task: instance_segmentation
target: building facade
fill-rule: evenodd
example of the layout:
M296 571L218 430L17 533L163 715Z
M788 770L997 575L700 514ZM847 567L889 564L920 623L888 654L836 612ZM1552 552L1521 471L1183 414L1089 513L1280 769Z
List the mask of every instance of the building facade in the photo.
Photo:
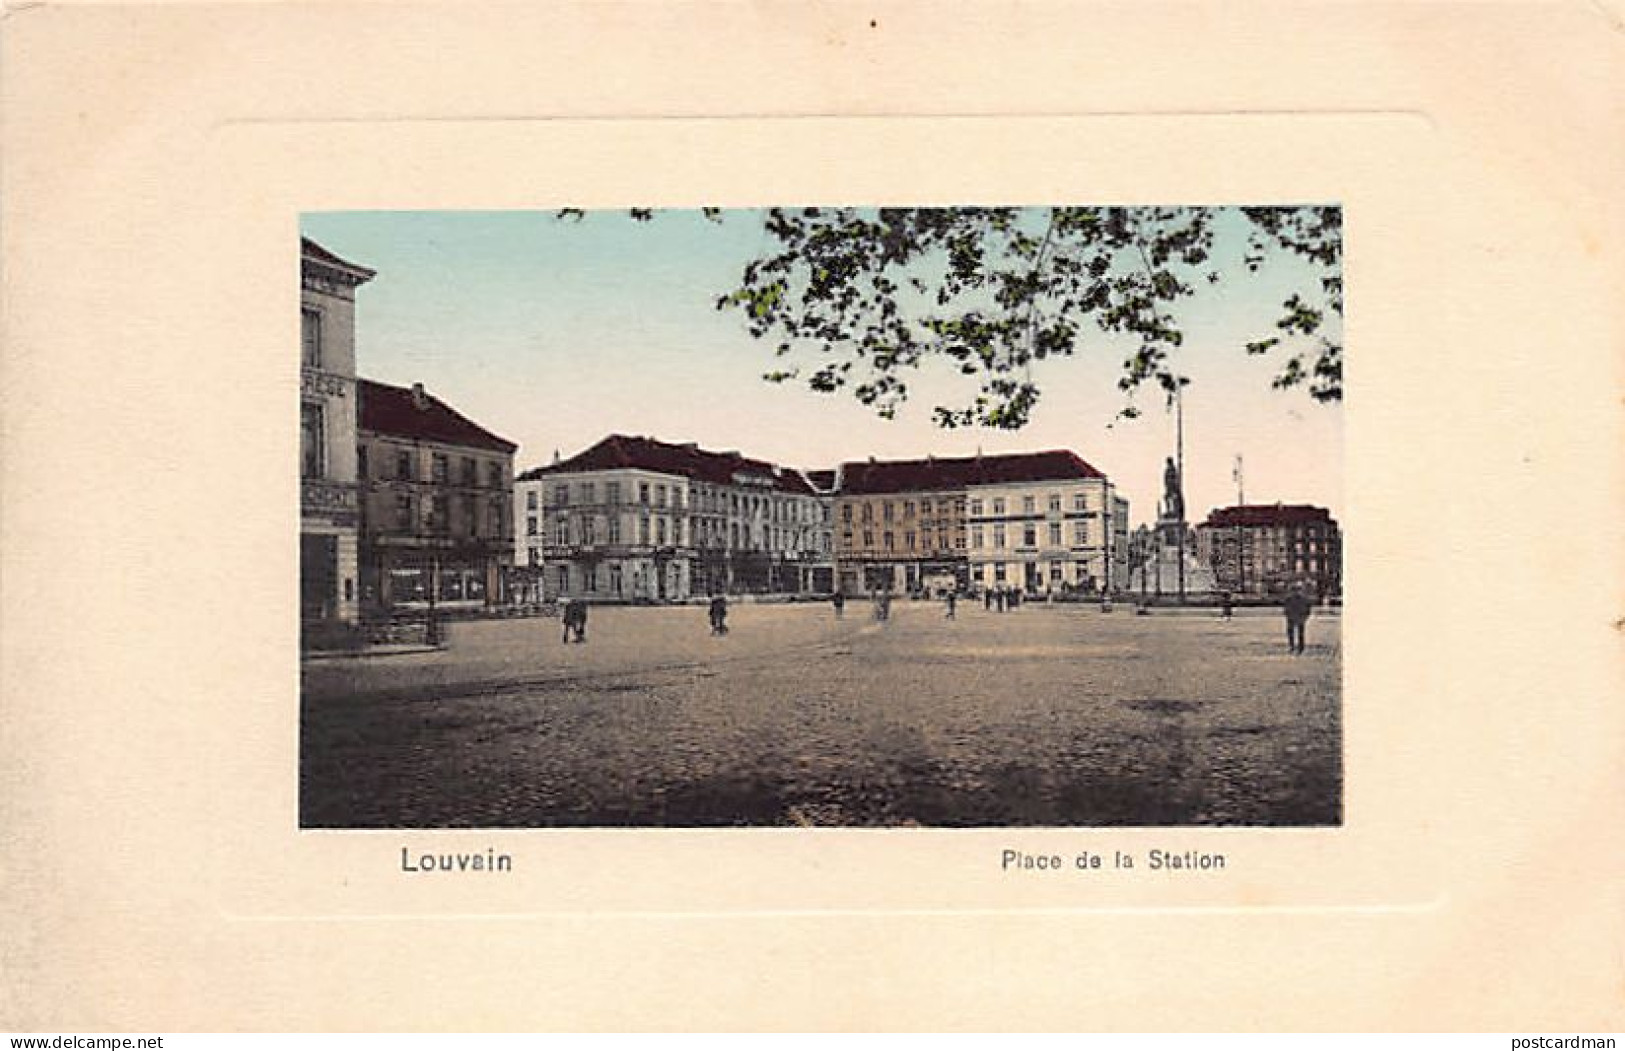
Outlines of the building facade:
M539 570L545 597L634 602L680 601L709 594L793 594L818 592L831 581L827 501L802 473L728 451L718 452L642 437L612 435L579 454L523 473L515 483L516 514L524 528L516 538L516 558Z
M357 469L362 485L361 528L362 591L368 611L380 615L399 608L477 608L504 603L513 547L513 454L517 446L469 420L418 385L406 389L363 379L358 382L359 412Z
M300 536L301 623L309 630L324 624L355 624L360 616L359 590L360 506L357 473L357 397L354 300L357 289L375 276L373 271L340 258L308 238L301 241Z
M1116 494L1106 476L1069 450L981 458L975 482L967 487L967 514L969 574L973 587L1018 590L1030 595L1093 594L1120 589L1126 577L1120 573L1127 547L1127 501Z
M1205 521L1195 526L1197 557L1212 568L1220 587L1239 595L1279 596L1298 583L1321 599L1341 595L1341 536L1339 527L1327 509L1309 505L1236 505L1213 510Z
M877 591L909 593L961 590L966 586L965 486L971 460L928 458L924 460L855 462L843 464L837 473L835 497L835 546L841 592L848 594L865 594Z
M1053 450L1044 452L902 461L871 461L842 464L836 499L836 549L840 587L851 594L880 590L937 594L949 590L1016 589L1032 595L1063 595L1119 588L1127 573L1127 501L1116 494L1107 478L1071 451Z

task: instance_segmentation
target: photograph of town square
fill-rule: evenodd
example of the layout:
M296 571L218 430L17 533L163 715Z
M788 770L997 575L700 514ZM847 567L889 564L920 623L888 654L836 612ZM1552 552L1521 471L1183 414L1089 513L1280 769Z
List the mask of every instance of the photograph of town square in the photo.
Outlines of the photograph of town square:
M300 825L307 828L1239 826L1334 826L1342 820L1341 209L1292 207L819 208L306 214L301 223Z

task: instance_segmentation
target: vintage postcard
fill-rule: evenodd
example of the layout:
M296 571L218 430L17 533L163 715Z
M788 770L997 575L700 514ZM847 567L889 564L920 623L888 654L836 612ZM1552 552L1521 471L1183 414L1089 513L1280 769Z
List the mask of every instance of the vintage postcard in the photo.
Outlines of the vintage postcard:
M301 827L842 826L1338 825L1342 812L1341 664L1342 210L1335 206L788 208L691 210L319 213L300 217ZM407 867L487 864L489 855L411 850ZM1140 864L1223 866L1222 853L1156 850ZM1052 858L1011 849L1001 866L1045 866Z

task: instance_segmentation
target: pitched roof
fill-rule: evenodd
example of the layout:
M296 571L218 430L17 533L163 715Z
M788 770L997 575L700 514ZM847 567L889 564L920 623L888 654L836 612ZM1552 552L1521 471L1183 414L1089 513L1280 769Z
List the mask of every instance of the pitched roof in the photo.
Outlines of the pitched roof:
M744 456L736 451L716 452L702 449L693 443L671 443L648 437L613 434L580 453L557 463L531 469L520 475L516 481L529 481L548 475L612 469L639 469L717 484L735 484L751 480L782 491L812 496L814 489L800 472Z
M894 461L870 460L842 464L842 492L856 495L961 489L969 486L1074 479L1105 478L1103 474L1072 452L1065 450L984 456Z
M342 269L350 272L362 281L369 280L376 275L376 271L344 259L324 247L310 238L301 236L301 254L302 258Z
M1300 525L1313 523L1334 524L1328 509L1310 505L1287 505L1278 503L1269 505L1238 505L1211 510L1203 525L1213 527L1266 526Z
M472 422L445 403L417 387L408 389L358 378L358 427L373 433L513 453L517 446Z

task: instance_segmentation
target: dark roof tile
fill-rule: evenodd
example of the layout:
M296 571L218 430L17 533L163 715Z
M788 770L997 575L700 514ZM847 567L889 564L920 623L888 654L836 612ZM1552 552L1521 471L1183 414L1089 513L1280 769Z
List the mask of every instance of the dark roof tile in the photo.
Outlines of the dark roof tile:
M358 428L380 434L498 451L512 454L517 446L472 422L432 395L417 390L388 385L358 378Z

